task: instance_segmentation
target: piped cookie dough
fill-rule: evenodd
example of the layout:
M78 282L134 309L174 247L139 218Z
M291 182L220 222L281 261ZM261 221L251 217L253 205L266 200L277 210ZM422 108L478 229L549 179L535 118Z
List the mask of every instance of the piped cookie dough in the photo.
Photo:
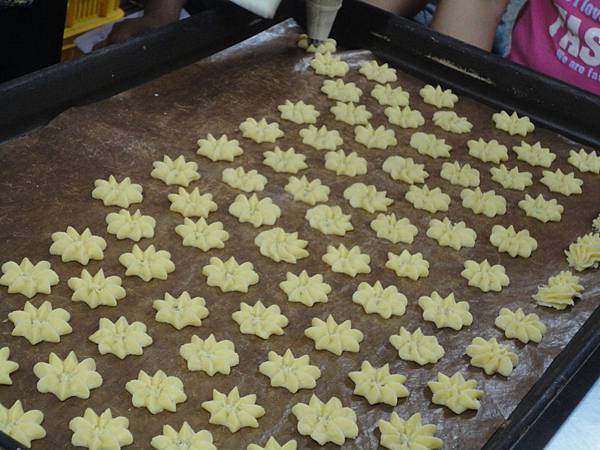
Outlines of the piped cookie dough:
M300 201L312 206L320 202L325 202L329 199L330 188L327 186L322 184L321 180L317 178L309 181L307 177L305 176L300 177L290 176L288 182L284 188L285 191L292 195L294 201Z
M346 103L337 101L335 105L330 108L331 113L334 114L336 120L352 125L367 125L372 115L366 108L364 105L356 105L351 102Z
M281 138L284 134L282 130L280 130L278 122L273 122L269 123L264 117L258 121L253 118L248 118L240 124L239 128L242 133L243 137L250 139L257 143L275 143L277 139Z
M205 298L199 297L192 297L187 291L183 291L178 297L174 296L166 292L163 299L159 299L153 300L152 305L153 309L156 310L155 321L172 325L175 329L180 330L188 326L200 327L202 324L202 320L209 316L209 312L206 306Z
M269 378L271 386L276 387L282 387L293 393L297 392L301 389L314 389L316 386L316 381L321 375L320 369L316 366L310 364L310 358L307 354L296 358L290 349L287 349L282 356L273 351L268 352L268 360L260 364L259 368L259 372Z
M355 385L353 393L363 397L367 400L370 405L382 403L392 406L396 406L399 398L408 397L409 392L404 383L407 378L403 375L390 373L389 363L379 367L374 367L367 361L363 361L361 367L361 371L353 371L348 374L349 377Z
M320 112L316 110L314 105L305 103L301 100L294 103L287 99L284 104L278 106L277 108L280 112L281 118L298 124L312 124L316 123L317 119L320 115Z
M408 105L402 108L399 106L389 106L385 108L384 113L391 124L396 125L402 128L417 128L425 124L425 120L421 112L415 109L411 109Z
M204 194L200 194L199 190L196 186L191 192L186 191L184 188L180 187L177 193L168 194L168 198L171 204L170 206L170 210L178 213L185 217L199 217L206 218L213 212L217 210L218 206L213 200L213 195L209 193Z
M438 187L431 189L425 184L422 186L411 185L408 192L405 195L405 199L412 204L414 208L424 210L433 213L440 211L447 212L451 201L450 196L445 193Z
M441 220L435 219L430 220L427 232L427 236L438 241L440 246L447 246L459 251L462 247L474 247L477 236L476 231L468 227L467 227L464 221L453 223L446 217Z
M413 148L417 150L419 154L431 157L435 159L438 158L446 158L450 157L451 146L445 143L445 139L437 138L434 134L430 134L422 132L415 132L411 137L409 145Z
M130 324L124 316L120 316L115 323L107 318L100 318L99 323L98 330L89 337L90 341L98 345L98 350L101 355L112 354L118 358L123 359L129 355L143 355L143 348L152 344L153 340L147 333L147 326L141 322L135 321Z
M267 182L267 178L254 169L246 172L243 167L239 167L235 168L227 168L222 171L222 181L231 187L247 193L263 191Z
M476 214L481 214L487 217L492 218L498 215L504 215L506 212L506 199L500 195L496 194L494 190L486 191L482 191L478 186L474 189L463 189L460 194L462 201L462 207L470 209Z
M527 258L531 256L532 252L536 250L538 246L536 239L530 236L529 231L524 229L517 232L512 225L505 227L501 225L494 225L490 237L490 242L501 252L505 252L514 257L520 257Z
M294 264L299 260L310 255L305 249L308 243L306 240L298 239L298 232L289 233L279 227L260 232L255 239L255 244L259 247L260 253L276 262L285 262Z
M550 307L559 310L564 310L569 306L573 306L575 299L580 298L584 288L580 283L580 278L569 271L562 271L555 275L550 277L545 285L539 286L536 294L532 296L536 303L541 306Z
M239 356L232 341L226 339L218 341L212 333L205 339L193 335L190 342L182 345L179 350L180 356L186 360L188 370L193 371L203 371L212 377L216 374L230 375L231 368L239 364Z
M466 117L459 116L453 111L436 111L433 116L433 121L435 125L448 132L459 134L469 133L472 129L473 125Z
M424 169L425 165L415 163L413 159L409 157L405 158L401 156L394 155L387 157L382 166L383 171L389 174L391 178L397 181L401 181L411 185L418 183L424 183L429 176L428 172Z
M161 370L156 371L153 376L148 374L143 370L140 370L137 379L131 380L126 383L126 389L132 396L132 403L134 407L145 408L152 414L157 414L163 411L175 412L177 404L187 400L182 381L177 377L173 376L169 376Z
M198 248L205 252L215 248L219 249L224 248L226 242L229 238L229 233L223 229L223 224L219 220L208 224L204 218L194 221L186 217L183 224L180 224L175 227L175 232L182 237L182 246Z
M374 185L366 185L363 183L354 183L344 190L343 195L345 199L349 201L350 205L354 208L360 208L370 213L379 212L387 212L387 207L394 203L392 199L387 197L387 191L378 191Z
M570 244L568 249L565 252L569 266L578 271L582 271L591 268L597 268L600 264L600 234L594 233L590 233L578 237L576 241Z
M434 290L430 296L421 296L418 301L419 306L423 312L423 320L433 322L437 328L450 328L458 331L464 327L471 325L473 321L473 317L471 313L469 304L465 301L456 302L453 292L444 297Z
M456 414L460 414L468 410L478 410L480 407L479 399L484 395L483 391L477 389L477 381L472 379L466 381L460 371L449 377L438 371L437 379L427 383L429 388L432 393L432 403L445 406Z
M49 301L45 301L37 308L27 300L22 310L16 310L8 313L8 318L14 325L11 335L24 337L33 345L43 342L59 343L62 335L70 334L72 329L69 323L71 317L69 312L61 308L53 308Z
M297 450L297 444L296 440L290 440L284 444L280 444L274 437L270 437L264 447L260 446L256 444L249 444L245 450Z
M355 141L370 149L387 149L388 147L397 145L397 140L394 131L381 126L374 128L370 123L365 126L360 125L355 128Z
M316 44L309 38L307 34L300 34L298 38L297 45L300 48L305 50L310 53L334 53L337 47L337 43L335 39L331 38L326 39Z
M427 84L419 91L420 95L425 103L432 105L438 108L448 108L452 109L458 101L458 96L453 93L451 89L442 89L442 87L438 85L435 88L431 85Z
M128 446L134 442L133 436L129 430L129 420L123 416L119 416L113 417L111 409L107 408L99 416L95 411L87 407L83 415L70 419L69 428L73 433L71 440L72 445L78 447L84 447L93 450L101 450L105 449L118 450L124 447Z
M520 117L515 111L510 115L505 111L500 111L502 112L492 114L492 119L497 129L504 131L511 135L519 135L524 137L535 130L535 126L527 116Z
M495 320L495 325L499 328L504 331L504 334L507 339L517 339L524 344L526 344L531 341L537 343L541 342L542 338L546 331L546 327L535 313L525 314L521 307L514 311L507 308L502 308L498 316Z
M118 301L122 299L126 296L126 292L122 285L122 281L120 277L116 276L105 276L103 269L99 269L97 273L92 275L84 268L81 273L80 277L72 277L68 279L68 287L74 291L70 299L75 302L84 302L92 309L102 306L116 306Z
M128 208L131 204L143 202L143 189L141 185L131 182L130 178L126 177L120 182L111 174L107 180L97 179L94 183L95 187L92 192L92 198L102 200L104 206L118 206L122 208Z
M472 366L482 368L487 375L491 375L498 373L506 377L510 375L518 362L518 356L510 350L508 346L498 343L495 337L487 340L480 337L475 337L469 346L467 346L465 353L471 358L470 363Z
M560 168L555 171L544 170L542 173L543 175L540 181L542 184L546 185L551 192L554 192L569 196L573 194L581 194L582 190L583 180L576 178L574 172L567 173L563 173Z
M584 173L587 172L595 174L600 174L600 155L595 151L586 152L583 148L578 151L570 150L569 155L568 162L579 170Z
M92 234L88 227L81 233L72 227L68 225L66 232L56 232L52 234L52 239L53 243L50 248L50 254L61 256L61 260L64 262L76 261L83 265L87 265L90 260L102 260L104 257L104 251L107 245L105 240L101 237Z
M434 424L422 424L421 416L418 412L405 420L399 417L395 411L391 413L390 421L379 420L377 424L381 435L380 442L381 446L390 450L409 450L413 449L426 450L432 450L441 448L444 445L442 440L434 436L437 428Z
M200 175L197 170L199 165L193 161L187 162L182 154L173 161L168 155L164 155L163 161L157 161L153 162L153 169L151 173L151 176L162 181L168 185L178 185L186 187L193 181L200 179Z
M213 444L213 438L211 433L206 430L194 431L192 427L185 420L179 431L168 425L163 426L161 435L154 436L151 441L152 447L157 450L218 450Z
M307 210L305 217L308 221L311 227L316 229L327 235L332 235L343 236L349 231L353 230L350 214L344 214L342 210L339 206L319 205Z
M11 374L19 369L19 364L9 359L10 357L10 347L2 347L0 350L0 385L12 385Z
M367 173L367 163L366 159L361 157L355 152L347 154L342 150L335 151L326 152L325 159L325 168L333 172L337 175L343 175L353 177L359 175L363 175Z
M394 271L398 277L405 277L415 281L421 278L427 277L429 274L429 262L423 258L423 254L419 252L412 254L405 249L399 255L388 251L388 259L385 265L385 267Z
M470 286L479 288L481 291L486 292L492 291L499 292L505 287L509 285L509 278L506 274L505 267L499 264L490 265L486 258L481 263L471 260L464 261L464 269L461 273L462 277L468 280L468 285Z
M41 439L46 436L46 431L41 425L44 419L44 415L42 411L33 409L28 411L24 411L21 401L18 400L9 408L0 403L0 430L25 446L30 447L33 440Z
M330 266L333 272L342 273L354 278L357 274L371 273L370 263L371 259L369 255L361 252L360 246L354 246L349 249L344 246L344 244L340 244L337 248L331 245L327 246L327 253L323 255L322 260Z
M444 162L439 175L454 185L458 185L464 187L475 187L480 185L480 175L478 170L470 166L470 164L466 163L462 165L456 161L452 163L448 162Z
M233 320L238 323L241 334L250 334L255 335L263 339L267 339L272 335L284 335L284 329L288 324L288 319L282 314L278 305L271 305L267 307L259 300L253 305L250 305L244 302L240 303L240 310L234 312L232 315Z
M469 140L467 144L469 151L469 155L478 159L484 162L491 162L495 164L508 160L508 150L506 146L493 139L489 141L486 141L481 138L477 140Z
M298 275L289 272L286 275L286 280L279 283L279 287L287 296L288 301L293 302L301 303L306 306L311 307L318 303L326 303L328 300L328 296L332 289L330 285L324 282L321 274L309 275L305 269Z
M262 154L264 155L263 164L264 164L272 168L276 173L286 173L295 174L302 170L306 169L308 166L305 161L307 157L301 153L297 153L293 147L286 150L282 150L276 145L273 151L266 151Z
M107 229L108 233L115 235L119 239L130 239L136 242L144 238L150 238L154 237L154 230L156 225L156 221L152 216L143 215L138 208L132 215L128 210L122 209L117 213L109 213L106 217Z
M391 82L397 81L397 76L395 68L390 68L387 63L381 64L374 60L363 63L360 67L359 73L363 75L367 80L374 81L381 84Z
M532 145L524 141L521 141L521 145L517 146L513 146L513 150L517 155L517 159L525 162L532 166L539 166L549 168L554 160L556 159L556 155L549 150L549 148L543 147L539 141Z
M238 156L243 155L243 150L239 145L239 141L235 139L229 139L225 133L218 138L215 138L210 132L205 139L199 139L197 143L199 147L196 153L209 159L214 162L217 161L226 161L231 162Z
M300 129L299 134L302 139L302 143L318 150L336 150L338 146L343 145L343 140L337 130L330 130L324 125L319 128L309 124L309 128Z
M252 394L241 396L236 385L227 395L213 388L212 400L203 402L201 407L210 413L209 423L226 427L230 432L234 433L245 427L258 428L259 426L257 419L265 415L265 409L256 403L256 395Z
M407 107L409 104L410 94L399 86L394 88L389 84L376 84L371 92L371 96L377 100L380 105L395 107Z
M370 224L370 226L377 234L378 238L387 240L395 244L401 242L411 244L418 233L418 228L412 224L408 218L396 218L395 212L387 215L383 214L379 214Z
M393 316L401 316L405 314L407 303L407 299L405 295L399 292L395 286L391 285L384 288L379 280L372 285L362 281L352 296L352 301L357 304L361 305L367 314L377 314L383 318L388 319Z
M8 294L21 294L30 299L39 293L44 294L51 294L51 288L59 283L59 277L51 268L51 264L47 261L40 261L34 265L28 258L23 258L21 262L17 263L13 261L6 262L1 267L2 275L0 278L0 285L8 287Z
M309 65L315 70L316 75L323 75L332 78L345 76L349 70L349 65L338 57L332 55L328 52L324 53L316 53Z
M527 193L524 198L518 202L518 207L525 211L525 212L528 217L532 217L543 223L546 223L550 221L559 222L561 219L564 208L560 205L556 199L552 199L546 200L541 193L535 198L532 197Z
M349 102L358 103L362 94L362 90L356 86L356 84L352 82L344 83L344 81L340 79L334 80L324 80L321 90L329 99L344 102Z
M401 326L399 334L390 336L389 341L398 352L398 356L403 360L416 362L419 365L434 364L446 353L443 348L438 342L436 336L432 336L424 335L419 327L412 333Z
M356 353L360 348L360 344L364 338L363 334L360 330L352 328L352 324L350 320L346 320L339 324L335 320L330 314L325 321L315 317L311 322L311 327L307 328L304 333L306 337L314 341L315 349L328 351L338 356L345 351Z
M500 166L490 168L490 172L492 176L491 179L504 187L504 188L522 191L533 184L531 172L523 171L519 171L519 168L516 166L509 170L504 164L500 164Z
M257 228L263 225L273 225L281 214L281 209L268 196L260 200L255 193L248 197L243 194L239 194L230 206L228 210L230 214L238 218L239 223L251 223L253 227Z
M218 287L224 292L238 292L247 293L249 286L257 284L259 280L259 276L254 270L254 265L250 262L244 262L240 265L232 255L228 260L224 261L216 257L211 257L208 264L203 267L202 272L207 278L206 282L209 286Z
M162 280L166 280L169 274L175 270L175 266L171 259L171 255L168 251L155 249L154 245L149 245L144 251L135 243L131 252L122 254L119 258L119 262L126 268L126 276L137 276L147 282L155 278Z

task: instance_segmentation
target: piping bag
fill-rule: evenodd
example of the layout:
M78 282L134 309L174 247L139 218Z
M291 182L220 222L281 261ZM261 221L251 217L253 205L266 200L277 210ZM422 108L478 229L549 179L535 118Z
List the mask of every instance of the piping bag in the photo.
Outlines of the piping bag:
M281 0L231 0L232 2L245 9L251 12L264 18L273 18L279 5L281 2Z

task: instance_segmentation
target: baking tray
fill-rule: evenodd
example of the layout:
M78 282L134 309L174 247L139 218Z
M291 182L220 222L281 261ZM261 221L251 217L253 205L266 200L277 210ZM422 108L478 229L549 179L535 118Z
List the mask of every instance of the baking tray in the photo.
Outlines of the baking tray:
M572 373L580 366L581 361L585 360L596 345L598 337L589 321L575 337L569 346L561 354L547 370L545 374L501 428L505 430L497 433L487 444L489 448L507 448L514 443L517 439L529 426L533 421L536 409L542 406L558 392L564 384L564 380L570 378ZM45 254L46 243L40 242L40 256ZM589 142L594 140L593 129L587 138L582 140ZM358 13L363 6L349 2L350 7L359 8ZM458 84L452 84L461 94L463 91ZM259 27L265 26L264 21L253 25ZM75 118L67 116L63 121L68 119L73 122ZM590 320L597 320L597 313L595 313ZM493 98L489 97L486 102L493 103ZM124 50L121 48L115 48L116 52ZM94 92L94 83L89 92ZM103 57L111 56L107 51ZM55 121L52 126L61 125ZM418 73L417 68L413 68L414 73ZM429 77L433 77L434 73L429 73ZM585 224L579 224L582 230ZM575 223L573 232L578 227ZM470 78L465 77L466 84ZM60 226L57 221L55 228ZM415 93L413 89L413 98L415 98ZM29 105L33 109L36 105ZM428 61L427 65L434 64ZM345 15L341 15L342 21ZM528 411L528 415L522 414ZM24 124L28 121L23 119ZM540 394L543 394L540 401ZM62 220L58 221L62 224Z

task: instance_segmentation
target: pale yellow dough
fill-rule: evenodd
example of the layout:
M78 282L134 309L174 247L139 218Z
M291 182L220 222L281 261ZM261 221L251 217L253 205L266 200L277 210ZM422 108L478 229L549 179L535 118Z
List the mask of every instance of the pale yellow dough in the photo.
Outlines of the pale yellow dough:
M594 233L590 233L578 237L576 242L572 243L565 252L569 266L578 271L582 271L591 268L597 268L600 264L600 234Z
M188 371L202 371L213 377L217 373L228 375L231 371L231 367L239 365L239 355L236 353L234 343L228 340L217 341L212 332L206 339L202 339L195 335L191 336L191 341L181 346L179 352L182 358L186 359Z
M325 168L337 174L335 175L343 175L353 177L359 175L363 175L367 173L367 163L366 159L361 157L355 152L347 154L342 150L335 151L326 152L325 159Z
M204 218L194 221L186 217L183 224L179 224L175 228L176 233L182 237L182 242L183 246L198 248L205 252L215 248L219 249L224 248L226 242L229 238L229 233L223 229L223 224L219 221L208 224Z
M402 181L409 184L424 183L429 176L428 172L424 169L425 165L415 163L411 157L406 158L396 155L387 157L382 166L383 171L390 174L391 178L397 181Z
M295 174L302 170L306 169L308 166L305 161L306 160L306 156L300 153L296 153L295 149L291 147L287 150L283 151L277 146L275 146L274 150L264 152L263 164L264 164L272 168L276 173L288 173Z
M522 201L521 199L518 203L519 208L523 209L528 217L532 217L544 223L551 221L559 222L561 219L562 213L564 209L562 205L560 205L556 199L552 199L546 200L541 193L534 199L527 193Z
M112 354L120 359L124 359L128 355L143 355L143 348L152 344L153 340L146 332L147 330L146 325L141 322L135 321L130 324L124 316L120 316L118 320L114 322L106 318L100 318L99 323L98 330L88 338L97 345L101 355Z
M510 375L518 362L518 357L515 353L510 351L509 347L498 343L495 337L487 340L480 337L475 337L467 347L465 353L471 358L470 363L472 366L482 368L488 376L498 373L506 377Z
M370 227L377 233L377 237L381 239L385 239L395 244L401 242L411 244L418 233L418 228L412 224L408 218L403 218L397 219L395 213L387 214L380 214L370 223Z
M316 123L317 119L320 115L319 111L317 111L314 105L304 103L302 100L294 103L287 99L284 104L277 106L281 114L281 118L298 124L312 124Z
M435 135L422 132L415 132L411 137L409 145L413 148L417 150L419 154L431 157L435 159L440 157L445 158L450 157L451 146L445 143L445 139L438 139Z
M328 52L324 53L316 53L309 65L314 69L316 74L327 76L331 78L338 77L343 77L349 70L349 65L338 57L333 56Z
M472 129L473 126L466 117L459 116L453 111L436 111L433 116L433 121L435 125L446 131L457 134L469 133Z
M60 358L53 352L50 353L48 363L44 362L39 362L34 365L33 370L35 376L39 379L37 383L37 390L42 393L53 393L61 402L71 397L76 397L82 399L88 399L90 396L90 391L101 386L103 382L102 376L96 370L96 365L94 359L90 358L86 358L80 362L75 354L72 350L64 360Z
M143 202L143 189L141 185L132 183L130 178L126 177L120 182L111 174L107 180L97 179L94 183L95 187L92 193L92 198L101 200L105 206L118 206L122 208L128 208L131 204Z
M464 261L464 269L461 273L461 276L468 280L468 285L479 288L481 291L486 292L492 291L499 292L505 287L509 285L509 278L506 274L505 269L502 265L498 264L494 265L490 265L486 258L481 263L471 260Z
M102 260L104 257L104 251L107 245L105 240L101 237L92 234L88 227L81 234L72 227L68 226L66 232L56 232L52 234L52 239L53 243L49 250L51 255L60 255L63 262L76 261L83 265L87 265L90 260Z
M380 105L398 107L405 107L409 105L410 96L409 92L405 91L399 86L394 88L389 84L376 84L371 92L371 96L377 100Z
M42 411L33 409L35 410L24 411L21 401L18 400L9 408L0 403L0 430L22 444L30 447L33 440L41 439L46 436L46 432L41 425L44 419L44 415Z
M330 188L327 186L322 184L321 180L317 178L309 181L306 176L299 177L291 176L288 181L288 182L284 188L286 192L290 193L292 196L294 201L300 201L313 206L320 202L325 202L329 199Z
M350 214L344 214L342 210L339 206L319 205L307 210L305 217L308 221L311 227L316 229L327 235L332 235L343 236L349 231L353 230Z
M405 199L413 205L417 209L421 209L433 213L440 211L447 212L451 201L450 196L441 191L442 190L438 187L431 189L425 184L422 186L411 185L408 192L405 195Z
M255 335L263 339L267 339L272 335L284 335L284 329L288 324L288 319L282 314L278 305L271 305L267 307L259 300L253 305L250 305L244 302L240 303L240 310L234 312L232 315L233 320L238 323L241 334L250 334Z
M299 134L302 138L302 143L310 146L318 150L336 150L338 146L343 145L343 140L337 130L328 130L326 126L324 125L319 128L309 124L309 128L300 129Z
M308 243L306 240L298 239L298 232L289 233L279 227L260 232L255 239L255 244L260 248L260 253L276 262L285 262L295 264L298 260L309 256L309 253L305 249Z
M201 217L206 218L213 212L217 210L218 206L213 200L213 195L209 193L204 194L200 194L198 188L194 188L191 192L186 191L184 188L180 187L177 193L168 194L168 198L171 204L170 206L170 210L178 213L185 217Z
M316 274L310 277L305 269L298 276L288 271L286 275L286 280L279 283L279 287L284 291L287 296L288 301L301 303L310 307L317 303L326 303L328 300L328 295L332 289L330 285L324 282L321 274Z
M53 308L49 301L45 301L37 308L27 300L24 305L22 310L16 310L8 313L8 319L15 325L10 335L24 337L33 345L43 342L59 343L62 335L70 334L72 329L69 323L71 317L69 312L61 308Z
M494 167L490 168L491 178L494 181L502 185L504 188L522 191L533 184L531 172L523 171L519 171L519 168L516 166L509 170L503 163L498 167Z
M163 161L157 161L153 162L153 169L151 173L151 176L162 181L168 185L178 185L186 187L193 181L200 179L200 176L197 170L199 165L193 161L187 162L182 154L173 161L168 155L164 155Z
M51 288L59 283L59 277L51 268L51 264L47 261L40 261L34 265L28 258L23 258L19 264L13 261L6 262L1 266L2 276L0 279L0 285L7 286L9 294L19 293L29 298L34 297L37 293L46 294L51 294Z
M469 151L469 155L478 159L484 162L491 162L497 164L503 161L508 161L508 150L506 146L493 139L487 142L480 137L477 141L473 140L469 140L467 144Z
M430 424L422 425L421 416L418 412L414 414L406 420L400 418L396 412L392 412L391 417L389 422L382 419L378 421L378 427L381 435L380 444L381 446L390 450L429 450L438 449L443 446L443 441L434 436L437 429L436 425Z
M537 240L530 236L529 231L524 229L517 232L512 224L507 228L501 225L494 225L490 237L490 242L501 252L505 252L514 257L521 256L519 257L528 258L538 248Z
M582 172L589 172L595 174L600 174L600 155L595 151L586 152L582 147L577 153L575 150L570 150L569 155L568 162Z
M448 108L452 109L458 101L458 96L453 93L451 89L443 89L438 84L435 88L431 85L427 84L420 91L420 95L425 103L430 104L438 108Z
M325 403L320 400L317 396L313 394L308 404L302 403L298 403L292 408L292 412L296 417L298 421L297 430L302 435L309 436L321 445L331 442L341 446L346 442L346 439L352 439L358 436L357 418L355 413L351 408L343 406L340 400L336 397L332 397Z
M155 278L162 280L166 280L169 274L175 270L175 266L171 259L171 255L168 251L155 249L154 245L149 245L144 251L135 243L131 252L122 254L119 258L119 262L126 268L126 276L137 276L147 282Z
M452 248L455 250L459 250L464 247L474 248L477 235L474 229L467 227L464 221L453 223L445 216L441 221L437 219L431 219L429 223L429 227L427 231L427 236L438 241L440 246L447 246Z
M419 327L412 333L407 330L403 327L400 327L399 334L390 336L389 341L396 349L400 358L407 361L413 361L420 365L435 364L445 353L444 349L438 342L436 336L432 336L424 335Z
M537 293L532 296L538 305L549 307L559 310L564 310L569 306L573 306L575 298L580 298L584 288L579 284L580 278L569 271L561 271L556 275L550 277L545 285L538 287Z
M372 60L364 63L360 66L359 73L366 77L369 81L375 81L380 84L397 81L397 77L395 69L389 67L387 63L380 64L376 61Z
M336 51L337 43L335 39L329 38L325 40L320 42L319 41L318 45L313 44L307 34L300 34L297 43L298 47L303 49L310 53L326 53L328 52L333 53ZM285 450L290 450L286 448Z
M265 415L265 409L256 403L256 395L252 394L244 396L240 396L237 385L228 394L224 394L213 388L212 400L201 403L202 408L210 413L209 423L226 427L230 432L234 433L245 427L258 428L259 426L257 419Z
M330 108L331 113L334 114L336 120L352 125L360 125L358 124L366 125L373 114L369 112L364 105L356 105L351 102L346 103L337 101L335 105Z
M581 194L582 190L583 180L576 178L574 172L567 173L563 173L560 168L555 171L544 170L542 173L543 175L540 181L542 184L546 185L551 192L561 193L566 196L569 196L573 194Z
M361 367L361 371L353 371L348 374L349 377L355 385L353 393L366 398L370 405L382 403L396 407L399 398L409 397L409 392L404 383L407 378L403 375L390 373L389 364L386 364L380 368L374 367L367 361L363 361Z
M438 372L436 380L428 382L428 386L432 393L432 403L448 407L452 411L456 414L460 414L468 410L478 410L480 406L479 398L483 396L484 392L477 389L477 380L466 380L459 371L450 377Z
M343 195L345 199L349 201L350 205L354 208L360 208L370 213L379 212L387 212L387 207L394 203L392 199L387 197L387 191L378 191L374 185L366 185L363 183L354 183L344 190Z
M496 194L494 190L486 191L482 192L480 188L476 187L475 189L464 189L461 191L462 207L470 209L476 214L481 214L487 217L492 218L498 215L504 215L506 212L506 199L500 195Z
M218 450L213 444L213 438L211 433L206 430L202 430L195 432L191 426L185 420L179 431L168 425L164 425L162 429L162 435L154 436L151 441L152 447L157 450Z
M457 331L461 329L465 326L471 325L473 321L473 317L471 313L469 304L465 301L456 302L453 292L444 297L440 296L437 291L433 291L430 296L421 296L418 301L419 306L423 311L423 320L433 322L437 328L450 328Z
M532 145L525 142L526 141L521 141L521 146L513 146L513 150L517 155L517 159L526 162L532 166L539 166L549 168L554 160L556 159L556 154L552 153L548 148L542 147L539 141Z
M354 246L348 249L341 243L337 248L331 245L327 246L327 252L321 259L330 266L334 272L346 274L351 277L355 277L356 275L371 272L370 263L371 259L369 255L362 253L359 246Z
M524 137L535 130L535 126L534 125L527 116L519 117L515 111L510 115L505 111L500 111L502 112L492 114L492 119L497 129L504 131L511 135L520 135Z
M600 213L592 222L592 227L596 233L600 233Z
M258 121L253 118L248 118L240 124L239 128L242 133L243 137L250 139L257 143L273 143L284 135L283 131L279 129L279 124L276 122L269 123L264 117Z
M387 129L382 125L374 129L370 123L365 126L361 125L355 127L355 141L370 149L387 149L388 147L397 145L397 140L394 131L391 129Z
M0 385L12 385L11 374L12 373L19 369L19 364L9 359L10 355L10 347L2 347L0 350Z
M253 192L258 192L263 191L267 182L267 178L254 169L247 172L243 167L239 167L235 168L227 168L222 171L222 181L231 187L248 193Z
M246 450L297 450L297 443L295 440L291 440L281 446L274 437L270 437L264 447L262 447L256 444L251 444L247 446Z
M517 339L526 345L529 341L537 343L541 342L542 338L546 331L546 327L535 313L525 314L520 307L516 311L512 311L506 308L502 308L498 316L495 321L495 325L503 331L506 338L511 339Z
M467 163L461 166L456 160L452 163L448 162L444 162L440 172L440 176L448 181L452 184L464 187L475 187L480 185L480 172Z
M304 333L306 337L314 341L316 350L325 350L339 356L345 351L356 353L360 348L360 344L364 338L363 334L360 330L352 328L352 324L350 320L346 320L339 324L335 320L330 314L325 321L315 317L311 322L311 327L307 328Z
M408 105L402 108L399 106L389 106L385 108L384 112L387 117L389 122L402 128L417 128L425 124L425 120L421 112L415 109L411 109Z
M422 253L418 252L414 254L410 253L405 249L398 255L388 251L388 259L385 265L385 267L394 271L398 277L405 277L415 281L421 278L427 277L429 274L429 262L423 258Z
M152 376L140 369L137 379L131 380L126 383L126 389L132 396L132 403L134 407L145 408L152 414L156 414L165 411L176 412L176 405L187 400L182 381L178 377L166 375L161 369L157 371Z
M259 368L259 372L269 378L271 386L276 387L282 387L293 393L297 392L301 389L314 389L316 386L316 381L321 375L320 369L316 366L310 364L310 359L308 355L304 355L296 358L288 348L282 356L273 351L268 352L268 360L260 364Z
M263 225L273 225L281 214L281 209L268 197L259 200L255 193L248 197L240 193L229 207L229 213L238 219L239 223L251 223L253 227L257 228Z
M180 330L188 326L201 327L203 318L204 320L209 314L206 304L205 299L201 297L192 297L187 291L183 291L177 298L166 291L163 299L157 299L152 301L152 306L156 311L155 320L162 323L166 323L172 325L175 329Z
M73 433L71 440L72 446L83 447L93 450L118 450L124 447L128 446L134 442L133 436L129 430L129 421L126 417L122 416L113 417L111 409L107 408L99 416L95 411L87 407L83 415L74 418L69 421L69 428Z
M224 262L220 259L216 257L211 257L208 264L203 267L202 272L207 278L207 284L214 287L215 286L220 288L222 292L240 292L247 293L249 286L259 283L259 276L254 270L254 265L250 262L244 262L240 265L233 256Z
M321 91L327 95L329 99L344 102L349 102L358 103L362 94L362 90L356 86L356 84L352 82L344 83L344 81L340 79L334 80L324 80Z
M154 231L156 224L156 220L150 216L142 215L139 209L132 214L127 210L122 209L117 213L109 213L106 217L107 231L117 237L117 239L130 239L137 242L143 238L150 238L154 237Z
M226 161L231 162L238 156L243 155L243 150L239 145L239 141L235 139L229 139L225 133L218 138L215 138L210 132L205 139L200 139L197 141L198 147L197 154L205 157L214 162L217 161Z
M407 299L405 295L399 292L395 286L391 285L384 288L379 280L372 285L365 282L360 283L357 289L352 296L352 301L357 304L361 305L367 314L379 314L383 319L388 319L393 316L401 316L405 314L407 303Z

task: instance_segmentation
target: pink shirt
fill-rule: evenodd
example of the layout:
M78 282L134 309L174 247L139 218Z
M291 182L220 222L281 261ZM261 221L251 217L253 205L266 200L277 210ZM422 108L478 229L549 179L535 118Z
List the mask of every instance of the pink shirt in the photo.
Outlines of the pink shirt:
M528 0L514 28L510 58L514 61L551 76L600 95L600 0Z

